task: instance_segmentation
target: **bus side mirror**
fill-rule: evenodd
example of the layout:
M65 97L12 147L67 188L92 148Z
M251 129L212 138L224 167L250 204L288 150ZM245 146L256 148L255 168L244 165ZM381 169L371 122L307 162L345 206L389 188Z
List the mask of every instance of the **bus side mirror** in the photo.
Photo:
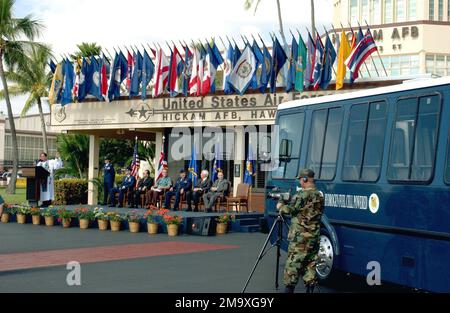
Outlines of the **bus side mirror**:
M292 140L286 139L282 139L280 145L280 155L279 153L280 158L290 158L292 153Z

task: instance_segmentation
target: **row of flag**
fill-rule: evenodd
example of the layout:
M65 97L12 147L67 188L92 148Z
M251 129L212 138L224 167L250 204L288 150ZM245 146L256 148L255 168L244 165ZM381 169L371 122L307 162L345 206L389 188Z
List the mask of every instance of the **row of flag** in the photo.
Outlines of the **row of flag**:
M314 39L308 31L308 41L304 42L302 36L298 34L298 41L293 35L291 44L283 46L274 35L271 50L264 44L261 48L254 39L253 43L246 41L242 51L236 44L229 41L222 54L214 40L204 44L183 45L180 51L176 45L171 47L170 56L166 55L162 48L150 49L150 55L145 49L142 55L140 51L127 51L127 57L122 51L116 52L111 65L105 56L99 57L79 58L73 64L68 58L57 64L50 64L54 74L49 94L50 104L59 103L63 105L73 102L82 102L89 94L101 101L112 101L127 94L131 99L140 95L143 100L148 96L150 90L153 98L166 94L173 97L181 94L185 96L204 96L221 88L226 94L238 93L242 95L249 89L258 90L263 94L269 89L273 94L279 86L284 86L287 92L295 91L327 89L335 72L336 89L342 89L347 70L352 84L358 77L359 69L369 55L378 50L369 29L364 33L360 27L349 43L344 31L334 46L327 32L322 40L318 33ZM220 66L223 74L222 86L216 86L216 77ZM333 67L337 61L337 72Z

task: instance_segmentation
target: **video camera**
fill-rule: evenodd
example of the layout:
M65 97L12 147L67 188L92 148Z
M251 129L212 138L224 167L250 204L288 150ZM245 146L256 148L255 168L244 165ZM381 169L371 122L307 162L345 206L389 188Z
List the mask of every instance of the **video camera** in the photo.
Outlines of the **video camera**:
M290 191L284 192L280 192L280 188L276 187L272 189L272 192L270 192L267 194L267 198L274 199L274 200L283 202L284 204L288 204L292 202L293 198L291 194L291 189L288 190Z

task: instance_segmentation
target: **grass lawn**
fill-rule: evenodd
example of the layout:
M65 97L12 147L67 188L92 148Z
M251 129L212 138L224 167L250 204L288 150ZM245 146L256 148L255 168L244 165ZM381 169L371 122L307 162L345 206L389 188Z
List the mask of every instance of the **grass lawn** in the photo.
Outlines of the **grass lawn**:
M6 191L6 187L0 187L0 195L2 196L6 203L11 204L20 204L26 202L26 189L24 188L16 188L16 193L14 194L7 194Z

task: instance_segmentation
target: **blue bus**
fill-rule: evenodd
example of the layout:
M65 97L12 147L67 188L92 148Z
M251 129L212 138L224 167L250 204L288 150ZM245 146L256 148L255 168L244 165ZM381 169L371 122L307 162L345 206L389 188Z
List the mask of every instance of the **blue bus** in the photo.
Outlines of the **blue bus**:
M450 292L450 77L410 81L397 85L287 102L279 106L276 118L278 129L278 167L270 172L266 185L266 195L276 190L295 193L298 183L295 178L300 168L310 168L315 172L317 188L325 195L325 213L322 219L319 259L316 269L320 279L327 279L335 269L366 276L369 272L368 263L374 261L379 263L381 271L381 280L423 290L442 292ZM265 215L269 224L273 223L276 200L266 196Z

